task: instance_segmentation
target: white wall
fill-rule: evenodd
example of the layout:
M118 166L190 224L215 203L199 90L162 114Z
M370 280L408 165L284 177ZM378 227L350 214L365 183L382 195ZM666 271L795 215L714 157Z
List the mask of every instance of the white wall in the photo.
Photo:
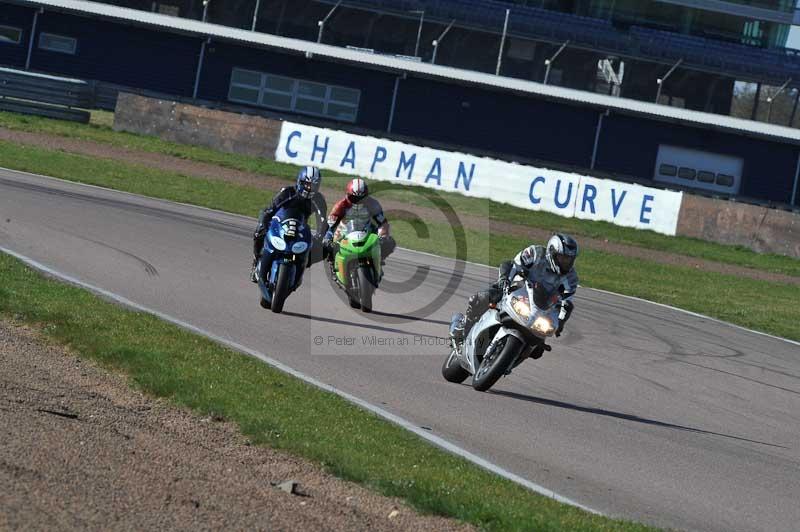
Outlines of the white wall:
M682 198L682 193L518 164L460 153L438 150L382 139L287 122L283 123L275 160L298 165L313 165L340 173L402 184L414 185L481 198L485 198L530 210L541 210L568 217L611 222L618 225L651 230L670 235L675 235Z

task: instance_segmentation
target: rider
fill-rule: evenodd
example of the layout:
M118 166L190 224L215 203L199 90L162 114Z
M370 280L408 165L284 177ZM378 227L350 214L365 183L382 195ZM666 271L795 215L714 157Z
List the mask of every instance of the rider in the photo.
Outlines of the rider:
M535 245L528 246L517 254L513 260L504 262L500 265L498 281L489 288L470 297L465 319L462 340L466 337L472 327L492 304L497 304L508 291L511 285L520 278L527 278L529 272L534 271L538 266L543 266L560 277L561 305L558 328L555 334L560 337L566 322L570 317L574 307L572 300L578 286L578 276L573 266L578 254L578 243L570 236L558 232L550 238L546 247ZM538 358L543 353L537 352L531 358Z
M313 216L317 221L317 235L322 234L326 227L325 216L327 206L323 195L318 193L322 177L319 168L308 166L301 169L298 174L295 187L283 187L273 198L271 204L260 212L257 227L253 235L253 253L254 257L251 272L251 282L258 282L256 268L264 243L264 239L272 217L282 208L290 208L299 210L305 214L307 220ZM305 268L301 268L298 274L298 287ZM313 246L309 256L309 266L315 262L310 259L315 246Z
M331 250L334 241L339 239L341 235L336 235L336 231L341 221L346 219L348 214L354 206L359 205L366 207L372 222L377 229L381 248L382 262L394 251L396 244L390 233L390 226L383 212L382 205L374 198L369 196L367 183L363 179L357 178L350 181L346 186L345 197L336 203L331 211L327 221L328 229L323 240L323 247L330 260L334 259Z

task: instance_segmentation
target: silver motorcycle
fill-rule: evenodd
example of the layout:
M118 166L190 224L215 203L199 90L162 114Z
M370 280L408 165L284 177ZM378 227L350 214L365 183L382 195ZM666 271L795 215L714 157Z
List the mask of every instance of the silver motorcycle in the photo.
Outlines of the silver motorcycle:
M539 279L522 279L514 283L495 308L488 309L473 326L466 337L461 342L458 334L463 327L464 315L460 313L454 315L450 324L451 351L442 367L442 375L448 382L461 383L469 376L473 375L472 386L476 391L485 391L492 387L501 377L508 374L527 358L539 358L544 351L551 351L545 340L554 335L559 326L559 319L561 307L560 284L557 277L540 272Z

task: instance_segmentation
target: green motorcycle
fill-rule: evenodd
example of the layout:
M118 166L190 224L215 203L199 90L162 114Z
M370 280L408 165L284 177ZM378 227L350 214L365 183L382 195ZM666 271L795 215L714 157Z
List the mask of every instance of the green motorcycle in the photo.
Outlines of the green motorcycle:
M373 306L372 299L382 277L381 258L381 248L379 238L375 228L368 217L358 217L346 221L341 233L344 237L338 242L338 246L333 263L333 271L336 282L346 291L351 307L367 313L372 311Z

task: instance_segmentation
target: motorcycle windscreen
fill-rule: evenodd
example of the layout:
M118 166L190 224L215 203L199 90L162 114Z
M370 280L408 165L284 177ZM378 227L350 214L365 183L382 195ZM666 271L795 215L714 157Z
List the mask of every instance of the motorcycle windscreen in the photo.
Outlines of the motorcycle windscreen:
M371 232L371 217L369 211L365 205L354 205L347 214L344 224L344 233L349 234L355 232L363 232L367 233Z
M533 296L536 307L543 310L549 309L560 301L561 291L561 277L546 268L539 268L535 273L535 278L530 280L533 287Z
M305 216L303 212L298 209L292 208L280 208L270 222L270 231L277 236L284 238L294 238L303 231L305 224Z

